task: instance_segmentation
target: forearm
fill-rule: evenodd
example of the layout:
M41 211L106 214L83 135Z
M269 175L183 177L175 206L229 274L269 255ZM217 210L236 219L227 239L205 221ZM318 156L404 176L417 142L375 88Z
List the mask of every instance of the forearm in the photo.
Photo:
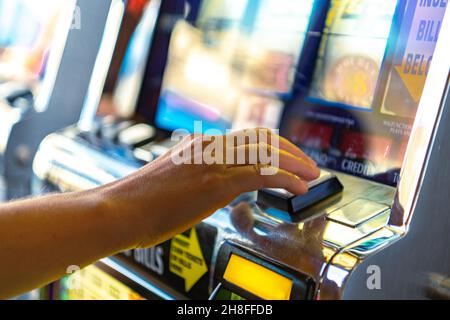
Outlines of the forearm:
M81 268L102 258L130 248L154 246L190 228L218 209L224 206L241 193L266 188L284 188L295 194L304 194L308 189L306 181L318 178L320 172L311 159L307 158L300 150L281 138L279 145L281 150L264 144L237 145L224 151L234 154L249 150L264 150L279 154L279 168L271 175L262 175L260 171L261 163L247 163L229 166L223 163L194 165L175 164L170 152L130 175L120 180L95 189L77 193L58 194L0 205L0 298L10 297L53 281L64 275L69 266L75 265ZM191 151L202 137L188 136L174 150L175 155L182 151ZM233 133L234 137L246 136L246 131Z
M134 246L136 240L130 237L134 234L128 230L127 219L120 218L121 213L108 208L109 204L108 199L102 195L101 188L93 191L52 195L38 199L30 199L0 206L0 298L6 298L48 283L64 275L68 267L72 265L82 267L102 258Z

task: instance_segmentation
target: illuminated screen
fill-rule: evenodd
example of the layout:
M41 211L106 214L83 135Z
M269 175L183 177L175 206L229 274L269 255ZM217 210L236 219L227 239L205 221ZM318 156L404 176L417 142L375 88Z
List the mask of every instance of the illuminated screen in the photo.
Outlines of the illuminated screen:
M332 102L340 103L365 109L370 109L372 104L389 35L396 6L398 0L366 0L358 1L352 0L332 2L323 34L312 85L310 92L310 96Z
M359 176L393 186L397 184L401 166L417 108L420 100L447 4L447 0L434 1L424 0L333 0L330 5L313 63L310 81L306 83L296 98L288 102L280 131L301 147L323 167Z
M262 126L274 128L278 126L283 109L282 99L290 95L295 78L295 70L302 52L314 5L314 0L295 1L289 0L251 0L247 1L223 0L208 0L201 3L194 22L190 23L184 21L177 24L172 35L167 66L156 117L156 123L161 128L172 130L181 128L196 132L214 128L220 130ZM194 127L194 121L202 121L201 127Z
M224 280L245 290L263 299L270 300L289 300L292 292L293 284L292 280L282 275L259 264L237 255L231 254L228 264L223 276Z
M12 80L32 84L43 77L51 43L55 35L55 31L57 23L63 8L70 1L52 0L0 0L0 82Z

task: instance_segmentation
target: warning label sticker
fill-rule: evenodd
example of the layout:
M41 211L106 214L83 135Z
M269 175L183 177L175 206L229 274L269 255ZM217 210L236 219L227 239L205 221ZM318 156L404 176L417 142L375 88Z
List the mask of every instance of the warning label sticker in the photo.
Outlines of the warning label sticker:
M407 7L401 31L399 37L397 48L394 59L394 70L389 79L389 83L382 110L383 113L413 118L415 114L424 89L427 77L432 61L442 22L447 5L447 0L439 0L435 1L427 0L414 0L415 5Z
M171 240L170 250L169 267L170 271L175 274L184 279L185 283L185 291L189 292L191 289L201 278L208 270L199 242L196 230L193 228L188 236L182 234L178 235Z
M442 1L434 1L427 5L426 1L419 1L415 13L412 24L411 30L405 51L404 58L402 65L395 67L414 101L419 102L433 55L435 47L441 27L442 21L446 6L446 3Z

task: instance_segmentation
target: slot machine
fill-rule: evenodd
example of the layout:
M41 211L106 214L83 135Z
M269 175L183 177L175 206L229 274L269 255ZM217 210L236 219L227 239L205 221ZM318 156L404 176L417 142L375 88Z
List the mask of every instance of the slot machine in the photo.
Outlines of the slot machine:
M172 131L180 128L192 132L214 132L260 126L280 129L281 134L299 146L318 163L322 170L320 178L310 183L310 191L301 197L280 189L266 189L242 195L195 227L153 248L131 250L103 260L54 284L55 298L101 298L95 292L102 292L105 299L132 297L152 299L202 299L225 300L261 299L308 300L313 299L397 298L442 296L448 292L448 233L449 219L440 209L445 206L446 176L438 173L448 173L445 120L448 116L448 79L450 67L450 49L445 41L450 31L450 17L446 11L447 1L406 0L260 1L239 2L217 0L213 1L187 1L175 20L160 11L152 46L148 60L136 106L141 123L116 127L114 140L99 137L95 126L85 129L78 124L49 135L42 143L34 162L34 170L39 186L64 191L84 190L123 177L167 151L174 142L170 137ZM105 291L109 283L127 286L113 297ZM89 164L79 168L80 159ZM435 203L426 202L434 196ZM163 60L150 60L156 56Z
M88 91L96 85L90 82L92 78L99 81L100 61L104 62L111 58L123 10L123 1L99 1L94 4L89 1L59 1L49 0L44 2L23 1L1 1L0 62L0 163L4 184L5 200L26 196L31 194L32 162L39 144L46 135L78 120Z

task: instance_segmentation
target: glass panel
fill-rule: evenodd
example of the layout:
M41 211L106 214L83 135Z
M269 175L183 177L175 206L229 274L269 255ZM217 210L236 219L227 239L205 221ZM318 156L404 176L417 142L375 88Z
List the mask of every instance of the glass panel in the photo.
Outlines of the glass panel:
M351 174L394 186L398 183L400 169L447 5L448 0L306 0L302 1L280 0L239 1L223 0L201 1L198 13L190 13L191 20L178 22L171 39L169 56L155 122L162 128L170 130L182 128L192 131L204 131L211 128L222 130L261 126L280 128L281 133L300 146L323 167ZM202 121L201 127L195 128L194 121Z
M156 122L161 127L167 129L183 128L194 131L194 121L202 120L202 131L212 128L221 129L261 126L277 127L283 110L283 104L280 97L290 95L295 78L295 71L303 46L313 8L313 1L269 0L251 1L211 0L202 2L197 18L192 25L181 21L175 28L170 47L169 60L164 79L164 83L159 103Z
M394 186L398 183L400 170L417 108L420 100L447 4L447 1L412 0L408 1L380 0L334 0L331 4L321 36L312 78L301 83L306 93L288 104L281 132L300 146L322 166Z

